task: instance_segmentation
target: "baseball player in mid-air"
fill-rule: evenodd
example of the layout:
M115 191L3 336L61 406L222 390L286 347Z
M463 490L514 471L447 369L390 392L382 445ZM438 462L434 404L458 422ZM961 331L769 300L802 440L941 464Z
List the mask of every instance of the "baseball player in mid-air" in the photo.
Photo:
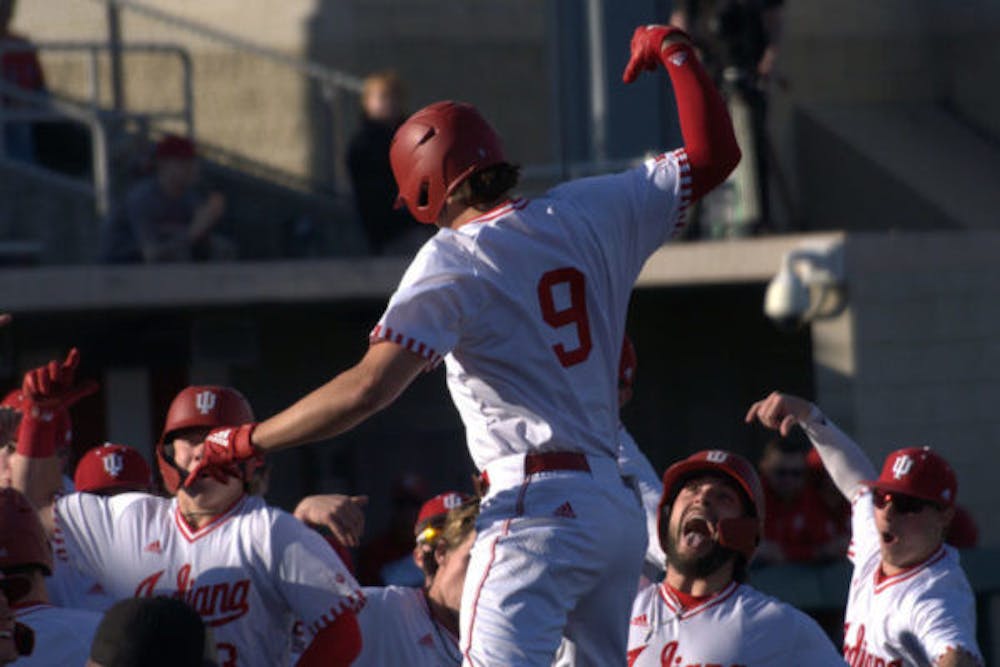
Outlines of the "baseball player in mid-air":
M323 538L293 517L246 492L254 462L240 463L181 487L187 473L202 456L204 435L220 424L253 419L248 401L234 388L196 385L182 390L171 403L156 454L163 481L173 499L132 492L109 497L76 492L44 505L59 477L51 446L21 441L12 462L15 484L22 484L34 495L53 529L56 567L74 567L98 581L113 598L167 596L183 599L195 609L211 629L217 644L219 666L288 664L293 620L301 618L310 641L298 665L348 665L360 650L360 635L355 615L364 602L360 588ZM75 393L74 373L78 358L75 349L63 364L52 363L25 375L24 392L32 404L22 416L22 436L26 425ZM49 453L47 457L32 456L40 451Z
M618 405L615 379L630 292L646 258L683 228L686 207L721 182L741 156L726 109L682 31L666 26L646 26L636 29L623 79L630 84L642 71L665 67L673 83L685 146L622 173L568 182L531 201L512 196L520 172L506 158L499 136L473 106L439 101L415 113L396 131L389 157L399 191L399 201L420 221L440 228L415 256L372 334L370 347L360 362L270 420L216 431L207 438L206 455L190 477L286 447L336 436L391 403L419 374L445 360L449 392L463 420L473 461L490 485L481 507L462 605L461 648L467 665L549 665L564 634L576 644L579 665L624 665L628 614L647 541L642 509L634 488L624 483L618 464Z
M735 453L706 449L670 466L663 476L662 497L659 506L659 539L666 553L666 575L664 581L641 590L633 603L628 646L628 665L638 667L648 666L711 665L754 667L843 666L843 660L818 624L800 611L745 584L747 569L763 533L764 495L758 475L750 462Z
M910 447L894 451L887 456L880 475L876 478L874 466L865 453L810 402L798 397L775 392L750 407L745 420L756 421L785 435L797 423L811 440L839 491L852 502L852 541L847 553L854 566L845 618L844 656L850 666L883 665L887 667L968 667L984 664L976 641L975 600L955 550L942 542L953 514L957 491L957 478L943 457L928 448Z
M406 665L410 667L458 667L463 660L459 647L459 617L462 595L470 553L475 535L475 524L478 513L478 501L468 500L445 513L437 528L424 528L420 546L429 546L430 550L423 566L428 579L425 587L365 587L366 606L358 616L363 638L363 650L353 667L379 667L387 665ZM462 495L451 493L444 495L461 503Z

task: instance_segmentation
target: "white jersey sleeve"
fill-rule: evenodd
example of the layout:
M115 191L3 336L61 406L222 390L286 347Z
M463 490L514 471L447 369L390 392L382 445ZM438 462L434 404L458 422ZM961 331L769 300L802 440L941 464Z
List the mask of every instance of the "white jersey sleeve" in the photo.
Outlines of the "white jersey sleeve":
M124 508L148 495L144 494L128 493L109 498L85 493L74 493L58 498L54 505L55 526L53 536L54 553L56 560L75 568L81 573L100 581L105 571L110 569L109 556L115 553L116 519Z
M855 566L866 561L880 550L879 537L874 518L874 507L870 490L862 486L852 502L852 515L851 519L852 535L847 554L849 559Z
M306 636L310 639L346 611L359 612L364 603L364 596L358 584L337 555L318 533L306 527L292 516L284 512L275 512L270 536L272 553L271 561L275 570L273 579L291 611L304 625ZM335 602L331 607L331 593Z
M476 313L487 301L482 283L477 279L469 256L455 243L442 242L436 235L422 247L405 273L380 320L370 335L373 340L389 340L427 359L429 368L435 366L454 348L460 336L463 323L473 319ZM449 230L441 230L438 235L449 235L452 241L461 239Z
M914 605L912 619L913 635L919 638L929 659L934 663L950 650L961 650L973 655L982 660L974 633L976 625L974 599L965 582L964 578L952 577L936 582Z

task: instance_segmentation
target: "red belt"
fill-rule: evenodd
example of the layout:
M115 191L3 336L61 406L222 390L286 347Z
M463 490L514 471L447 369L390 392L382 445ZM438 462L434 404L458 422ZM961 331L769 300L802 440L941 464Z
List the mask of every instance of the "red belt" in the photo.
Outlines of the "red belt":
M567 470L590 471L588 460L584 454L576 452L540 452L525 455L525 474L528 475L540 472L548 471Z
M524 475L529 475L541 472L565 470L573 470L589 472L590 468L586 455L576 452L542 452L540 453L532 453L525 455L524 464ZM480 477L487 487L490 483L488 473L484 470Z

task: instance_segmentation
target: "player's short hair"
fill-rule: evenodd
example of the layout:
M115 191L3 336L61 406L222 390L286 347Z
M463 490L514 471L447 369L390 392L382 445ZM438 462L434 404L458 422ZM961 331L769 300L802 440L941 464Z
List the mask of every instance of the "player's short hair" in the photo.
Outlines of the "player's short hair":
M460 203L471 208L484 209L508 194L518 183L520 175L520 167L504 162L483 169L474 173L464 180L455 190L453 196Z

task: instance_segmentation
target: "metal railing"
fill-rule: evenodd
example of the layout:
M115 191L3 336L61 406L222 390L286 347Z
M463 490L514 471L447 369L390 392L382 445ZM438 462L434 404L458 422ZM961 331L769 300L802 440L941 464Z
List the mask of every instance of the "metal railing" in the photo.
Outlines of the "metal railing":
M194 136L194 108L192 64L188 51L176 45L150 42L133 42L120 47L120 51L130 54L160 54L174 58L179 62L181 73L180 108L163 110L135 112L116 111L129 116L140 116L150 122L175 120L181 122L187 135ZM42 41L30 43L31 49L43 53L81 53L87 60L88 81L85 86L89 92L87 101L80 100L96 112L108 113L106 106L102 104L101 91L104 84L100 64L102 57L114 57L110 45L103 41ZM16 42L0 42L0 56L7 50L24 50L25 46Z
M0 79L0 97L16 101L24 106L9 109L0 104L0 164L16 169L61 188L94 197L96 214L102 218L109 213L111 204L108 134L100 114L93 110L79 107L47 95L25 90ZM33 123L53 120L58 121L70 120L88 128L91 135L91 147L92 175L90 184L81 179L72 178L29 162L10 158L7 154L4 128L7 123Z
M119 12L127 11L165 25L173 27L187 34L202 38L288 69L305 77L316 86L330 119L331 137L321 144L326 146L327 153L324 157L326 173L311 176L313 181L322 180L332 183L346 184L346 179L342 178L337 165L347 143L346 118L348 114L347 102L358 97L362 89L362 79L349 73L331 68L309 60L295 57L193 19L182 17L135 0L88 0L106 8L108 13L108 31L113 53L121 42ZM120 68L112 68L120 73Z

